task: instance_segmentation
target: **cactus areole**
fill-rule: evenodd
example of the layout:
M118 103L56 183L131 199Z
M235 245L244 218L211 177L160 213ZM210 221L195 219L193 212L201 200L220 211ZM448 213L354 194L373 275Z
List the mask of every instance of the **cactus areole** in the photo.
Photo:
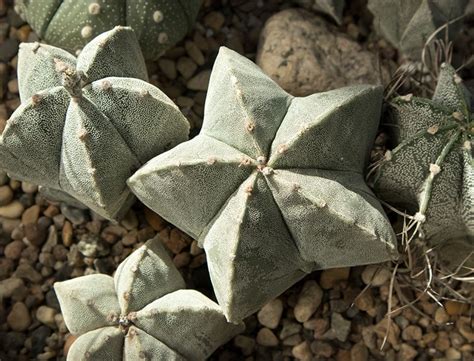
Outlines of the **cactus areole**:
M67 50L75 54L80 50L94 37L119 25L132 27L135 31L146 59L155 60L167 49L183 38L193 25L199 10L201 0L136 0L132 1L120 0L15 0L15 9L47 43Z
M195 238L205 248L211 277L217 298L229 320L236 322L255 311L312 270L380 262L395 256L395 237L379 203L364 182L363 172L378 124L382 100L381 88L369 86L355 86L299 98L291 97L249 60L226 48L221 48L212 72L201 133L193 139L153 159L133 175L128 182L134 193L148 206Z
M471 106L471 96L463 85L462 80L450 65L443 63L433 98L429 99L415 97L410 94L395 98L390 101L385 122L390 125L391 134L396 146L393 150L388 150L383 159L379 161L373 182L376 193L380 198L406 212L411 216L411 229L434 245L464 237L474 247L474 175L472 155L472 144L474 136L474 118Z
M126 180L143 164L156 155L187 139L190 125L174 103L160 90L148 83L146 67L132 28L118 27L91 40L77 59L65 51L51 46L37 43L22 44L20 49L18 71L21 105L12 115L0 137L0 169L4 169L15 178L40 185L50 195L68 202L73 198L107 219L118 219L124 215L135 199L126 185Z

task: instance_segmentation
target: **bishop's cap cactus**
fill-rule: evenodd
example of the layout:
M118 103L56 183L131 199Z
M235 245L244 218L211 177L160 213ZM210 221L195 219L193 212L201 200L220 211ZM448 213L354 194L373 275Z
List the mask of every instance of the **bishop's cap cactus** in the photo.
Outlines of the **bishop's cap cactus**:
M138 168L154 156L187 139L189 124L173 102L161 91L147 82L148 78L144 61L134 34L130 28L118 27L99 36L89 43L77 59L61 49L37 43L22 44L20 48L18 70L21 104L8 121L5 129L0 136L0 168L4 168L14 177L50 188L51 193L69 198L73 197L99 214L110 219L120 218L135 199L126 186L126 180Z

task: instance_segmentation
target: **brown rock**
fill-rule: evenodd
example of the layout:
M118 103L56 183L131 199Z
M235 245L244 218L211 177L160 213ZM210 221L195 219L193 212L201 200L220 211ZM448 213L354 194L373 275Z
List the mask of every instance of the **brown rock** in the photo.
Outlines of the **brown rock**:
M461 315L468 311L470 306L466 303L457 302L457 301L448 300L445 304L445 308L448 315L454 316Z
M71 334L68 335L66 339L64 345L63 350L64 356L67 356L69 350L72 345L77 338L77 337Z
M221 13L216 11L212 11L205 16L203 21L205 26L208 27L217 32L221 29L225 22L225 16Z
M62 241L64 245L64 246L69 247L72 245L73 241L73 229L72 225L69 221L65 221L62 230Z
M292 348L292 355L298 360L307 361L311 361L313 356L310 345L307 341L305 341L297 345Z
M266 23L260 37L257 56L257 64L273 79L287 91L296 96L305 96L313 93L342 87L347 85L367 83L372 84L380 84L380 79L376 55L364 50L358 43L350 39L347 35L340 33L331 25L321 18L301 9L286 9L272 16Z
M261 308L257 315L259 321L262 325L271 329L275 329L279 324L283 311L283 302L278 298L269 302Z
M13 306L10 312L7 317L7 323L13 331L22 332L28 329L31 323L31 318L28 309L25 304L21 302L16 302Z
M375 287L379 287L383 285L390 280L391 274L390 270L389 270L384 267L380 265L370 265L366 266L361 276L364 283L368 285L369 284Z
M404 343L400 345L400 349L398 353L398 360L401 361L410 361L414 359L418 354L417 350L410 345L405 343Z
M294 309L294 313L296 320L300 322L304 322L310 319L321 303L323 295L323 292L316 281L312 280L309 280L304 283L303 288L298 298L297 303Z
M389 324L387 341L393 346L391 347L397 347L398 343L399 345L399 340L400 330L396 323L392 321ZM387 334L387 329L388 319L384 318L374 327L374 331L377 335L379 338L383 339Z
M10 219L15 219L20 218L21 214L23 213L24 207L19 201L13 201L7 205L3 206L0 207L0 217L4 217Z
M323 289L332 289L336 285L342 281L346 281L348 279L350 272L350 268L333 268L331 269L327 269L322 272L320 280L320 284Z
M369 351L367 347L365 345L361 343L357 343L352 347L350 352L351 354L351 361L367 361L369 356Z
M203 70L196 75L187 82L187 88L191 90L200 91L207 91L211 73L211 71L209 70Z
M24 246L23 242L19 240L14 240L16 241L11 242L5 247L4 252L5 257L10 259L15 260L19 259L21 257L21 253L24 248Z
M7 185L2 185L4 186L0 186L0 207L3 206L7 205L13 200L14 194L10 187ZM1 135L1 131L0 133Z
M54 308L42 305L37 309L36 314L36 319L51 328L56 328L55 316L57 312Z
M186 266L190 263L192 258L189 252L183 252L178 254L173 258L173 262L174 264L178 269Z
M460 317L456 322L456 326L458 330L461 334L468 342L473 343L474 343L474 321L472 318L466 317Z
M263 328L258 331L256 340L258 344L264 346L269 347L273 347L277 346L279 342L277 337L276 336L270 329L266 328Z
M372 291L369 287L367 289L363 291L363 293L357 296L354 303L356 307L360 310L364 311L368 311L373 308L374 304L374 299L372 295Z
M205 64L205 58L203 54L197 45L192 41L186 41L185 44L185 48L188 54L193 60L195 63L201 66Z
M450 318L446 311L443 308L439 307L440 308L436 309L434 317L437 324L445 324L448 322Z
M176 67L179 73L186 79L188 79L192 77L197 69L197 66L195 62L194 64L194 61L187 57L180 57L177 62Z
M37 222L40 215L41 210L39 205L34 205L24 211L21 218L23 224L25 225L34 224Z
M440 331L439 333L438 331L438 336L435 342L435 348L438 350L443 352L447 350L450 346L450 342L449 335L444 331Z
M418 326L414 325L408 325L402 332L402 339L406 341L417 341L422 339L422 335L423 335L422 329Z
M154 230L158 232L165 228L167 223L157 214L151 210L147 208L144 209L145 218L148 223Z

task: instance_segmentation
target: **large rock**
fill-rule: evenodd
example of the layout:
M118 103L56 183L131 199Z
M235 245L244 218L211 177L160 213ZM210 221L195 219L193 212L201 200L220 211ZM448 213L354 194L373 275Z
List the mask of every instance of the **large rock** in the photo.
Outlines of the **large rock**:
M287 91L296 96L303 96L318 92L355 84L381 84L381 78L377 56L365 50L357 43L344 34L338 32L335 27L329 24L321 18L301 9L287 9L274 15L267 21L261 34L257 56L257 64L282 87Z

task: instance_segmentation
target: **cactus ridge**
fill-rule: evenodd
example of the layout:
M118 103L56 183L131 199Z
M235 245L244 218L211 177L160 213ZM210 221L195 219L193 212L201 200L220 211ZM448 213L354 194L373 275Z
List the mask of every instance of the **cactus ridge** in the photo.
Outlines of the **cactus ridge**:
M147 206L196 239L206 251L209 270L219 304L223 307L228 321L238 322L281 293L306 274L316 269L380 262L396 257L395 237L379 203L364 182L363 173L369 150L376 132L383 94L379 87L355 86L299 98L291 97L249 60L224 47L220 50L212 72L201 133L196 137L153 159L134 174L128 181L130 188Z

